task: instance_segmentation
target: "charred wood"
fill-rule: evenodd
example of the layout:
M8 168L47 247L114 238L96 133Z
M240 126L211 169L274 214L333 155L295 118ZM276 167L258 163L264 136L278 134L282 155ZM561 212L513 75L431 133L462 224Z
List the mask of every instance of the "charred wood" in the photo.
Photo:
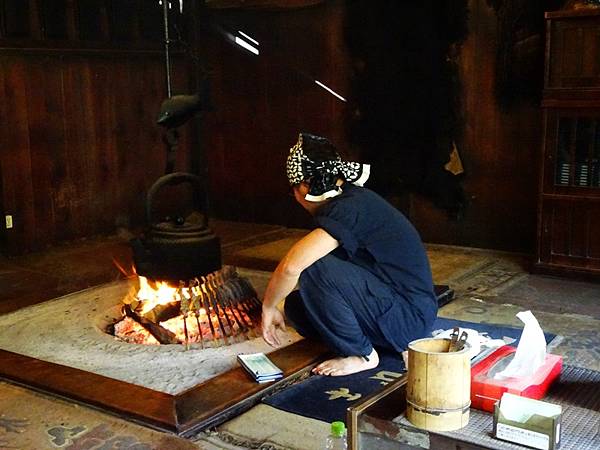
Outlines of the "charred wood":
M123 309L126 316L127 316L134 320L138 323L152 335L156 340L162 344L178 344L179 342L175 334L165 329L146 318L137 314L128 307L124 307Z

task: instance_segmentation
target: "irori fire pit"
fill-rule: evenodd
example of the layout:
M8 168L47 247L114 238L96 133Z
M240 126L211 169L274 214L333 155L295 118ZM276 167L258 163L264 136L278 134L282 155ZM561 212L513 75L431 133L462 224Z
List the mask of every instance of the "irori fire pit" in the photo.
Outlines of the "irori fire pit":
M235 268L231 266L224 266L221 270L194 279L187 283L180 282L177 287L164 281L155 282L139 276L140 288L126 297L122 308L124 317L109 328L109 332L126 342L141 344L184 344L199 343L202 348L225 345L257 337L255 329L260 323L261 305L257 298L257 293L247 279L239 276Z
M269 358L283 370L285 378L280 383L287 383L323 357L324 349L317 343L304 340L290 328L281 338L286 347L273 351L260 336L249 340L244 333L227 338L229 344L210 348L206 340L204 349L199 342L190 343L188 349L183 345L135 345L106 333L107 328L122 318L123 300L132 289L130 282L122 280L61 297L0 316L0 378L79 401L148 425L180 434L186 434L215 425L248 409L277 387L278 382L263 384L255 383L235 361L239 353L269 352ZM238 268L238 273L252 282L260 297L268 281L269 273Z

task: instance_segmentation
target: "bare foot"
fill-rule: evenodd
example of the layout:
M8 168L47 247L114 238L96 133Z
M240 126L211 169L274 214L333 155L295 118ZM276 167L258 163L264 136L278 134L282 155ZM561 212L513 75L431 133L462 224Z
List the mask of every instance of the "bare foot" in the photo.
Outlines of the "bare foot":
M361 356L340 357L324 361L313 369L312 372L316 374L330 376L340 376L347 375L374 368L378 366L379 362L379 358L377 353L374 348L370 355L368 355L368 361Z

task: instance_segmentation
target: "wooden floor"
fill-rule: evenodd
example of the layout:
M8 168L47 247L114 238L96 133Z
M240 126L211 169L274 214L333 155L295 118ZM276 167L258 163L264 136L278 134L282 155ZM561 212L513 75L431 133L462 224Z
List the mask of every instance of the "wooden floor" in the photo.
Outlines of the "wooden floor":
M520 262L525 257L490 253L486 251L432 245L427 247L435 276L452 275L452 286L458 294L457 299L439 311L443 315L469 321L485 321L519 326L515 313L526 308L535 312L545 330L563 336L564 340L558 350L568 363L578 362L596 370L600 356L600 343L597 333L600 316L600 284L581 283L527 274ZM122 233L116 236L89 239L52 248L40 253L13 258L0 257L0 314L124 277L116 265L131 270L130 234ZM110 425L110 430L131 433L147 442L161 442L168 437L163 434L150 434L145 428L82 408L75 410L75 404L41 396L32 391L0 381L0 413L0 449L4 443L26 449L42 448L37 443L47 443L55 414L47 415L47 407L65 412L63 421L77 419L70 427L84 423L88 430L81 435ZM210 225L222 240L223 263L260 270L274 270L278 260L294 241L306 234L306 230L287 229L280 226L215 221ZM295 426L287 425L288 419L276 421L283 412L270 412L265 420L265 405L260 405L256 413L247 413L221 427L219 431L243 437L249 442L260 442L265 439L288 447L287 435L297 446ZM20 417L34 417L26 412L34 402L40 405L36 410L40 420L21 427L26 433L2 432L5 422L10 429L19 430ZM178 440L160 448L204 448L205 440L197 446ZM316 426L311 422L305 433L308 442ZM66 433L76 429L61 425ZM314 448L307 444L297 448ZM221 387L219 393L228 390Z

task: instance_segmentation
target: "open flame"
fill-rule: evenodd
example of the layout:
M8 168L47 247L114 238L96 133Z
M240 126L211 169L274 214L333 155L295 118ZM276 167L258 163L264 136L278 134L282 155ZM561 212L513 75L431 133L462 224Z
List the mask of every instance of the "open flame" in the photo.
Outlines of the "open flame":
M259 321L260 302L256 299L256 293L248 281L238 276L234 268L226 267L221 271L175 286L165 281L154 281L138 275L139 289L133 291L124 301L124 318L114 325L114 334L125 342L152 344L180 342L186 344L199 343L203 346L217 346L231 343L238 335L243 339L248 339Z
M166 305L173 302L182 300L184 298L189 300L192 296L189 288L183 288L179 289L170 285L165 281L150 282L146 277L138 276L140 287L136 295L136 299L142 303L140 314L146 314L159 305Z

